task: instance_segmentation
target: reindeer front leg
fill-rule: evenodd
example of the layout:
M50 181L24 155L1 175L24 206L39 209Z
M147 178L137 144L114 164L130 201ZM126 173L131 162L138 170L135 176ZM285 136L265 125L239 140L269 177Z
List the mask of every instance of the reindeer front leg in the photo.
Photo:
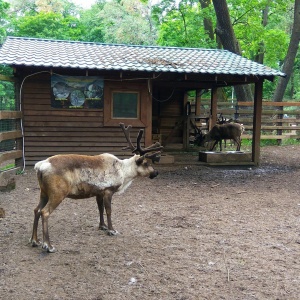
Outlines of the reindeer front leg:
M105 225L104 216L104 203L103 196L98 195L97 197L96 195L96 199L98 207L100 218L99 229L104 230L108 230L108 228L106 224Z

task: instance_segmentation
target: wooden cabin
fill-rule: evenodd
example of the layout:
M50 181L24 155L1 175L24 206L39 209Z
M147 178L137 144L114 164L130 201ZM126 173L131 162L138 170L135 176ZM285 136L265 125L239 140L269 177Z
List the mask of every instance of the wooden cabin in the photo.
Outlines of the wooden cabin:
M184 122L186 114L187 92L191 90L199 90L207 89L211 91L211 114L212 124L216 121L217 88L242 84L255 84L254 100L255 104L252 161L257 164L259 160L260 119L263 81L273 80L275 76L285 76L284 73L254 62L225 50L147 46L140 46L105 44L19 37L7 37L0 50L0 63L13 67L18 100L21 104L23 145L26 165L31 165L40 160L55 154L64 153L96 154L109 152L120 156L125 154L122 149L127 143L119 126L120 122L133 125L132 136L133 141L139 128L144 128L144 145L150 145L153 140L172 135L172 139L185 150L187 146L187 135L185 127L175 126L180 122Z

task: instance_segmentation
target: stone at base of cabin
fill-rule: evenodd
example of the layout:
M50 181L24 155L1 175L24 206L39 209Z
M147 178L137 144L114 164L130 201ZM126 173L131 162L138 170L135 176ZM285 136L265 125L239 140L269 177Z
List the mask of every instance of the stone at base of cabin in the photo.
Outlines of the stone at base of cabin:
M162 154L160 157L159 165L160 164L173 164L174 162L174 156L170 155Z
M252 161L252 156L251 152L233 151L220 152L206 151L200 151L199 154L199 161L212 164L227 164L231 165L236 164L250 164Z
M5 210L4 209L0 207L0 218L4 218L5 216Z
M9 192L15 189L16 184L15 179L16 178L11 177L13 178L9 178L4 185L0 185L0 192Z

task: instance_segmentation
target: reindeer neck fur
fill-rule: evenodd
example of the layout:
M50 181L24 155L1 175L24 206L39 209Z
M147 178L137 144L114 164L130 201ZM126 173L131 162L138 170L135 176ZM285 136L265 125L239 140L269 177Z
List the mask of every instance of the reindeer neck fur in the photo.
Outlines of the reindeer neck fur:
M124 177L123 178L123 183L118 190L117 194L120 194L124 192L131 184L134 179L139 176L138 171L138 167L136 163L137 157L138 159L137 155L135 155L131 157L130 158L121 160Z

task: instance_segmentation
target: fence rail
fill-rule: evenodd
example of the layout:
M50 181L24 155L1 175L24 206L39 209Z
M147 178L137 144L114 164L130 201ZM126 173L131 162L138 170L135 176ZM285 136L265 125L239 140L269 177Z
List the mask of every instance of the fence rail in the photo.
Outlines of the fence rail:
M0 74L0 83L6 90L11 91L6 95L0 97L0 182L4 172L11 171L21 168L23 155L22 146L22 136L21 125L22 113L20 110L19 99L14 94L15 88L14 77L10 76L5 76Z
M294 138L300 138L300 99L299 102L282 102L262 101L261 139L276 139L280 143L283 139ZM253 124L254 102L233 102L227 101L225 102L218 102L217 113L219 116L221 113L224 118L231 119L244 125L245 131L241 138L247 139L251 139L253 131ZM196 121L201 120L197 125L201 127L201 129L209 129L209 121L211 108L210 105L210 100L201 100L200 115L197 116L193 114L193 109L190 117ZM208 123L202 121L206 119Z

